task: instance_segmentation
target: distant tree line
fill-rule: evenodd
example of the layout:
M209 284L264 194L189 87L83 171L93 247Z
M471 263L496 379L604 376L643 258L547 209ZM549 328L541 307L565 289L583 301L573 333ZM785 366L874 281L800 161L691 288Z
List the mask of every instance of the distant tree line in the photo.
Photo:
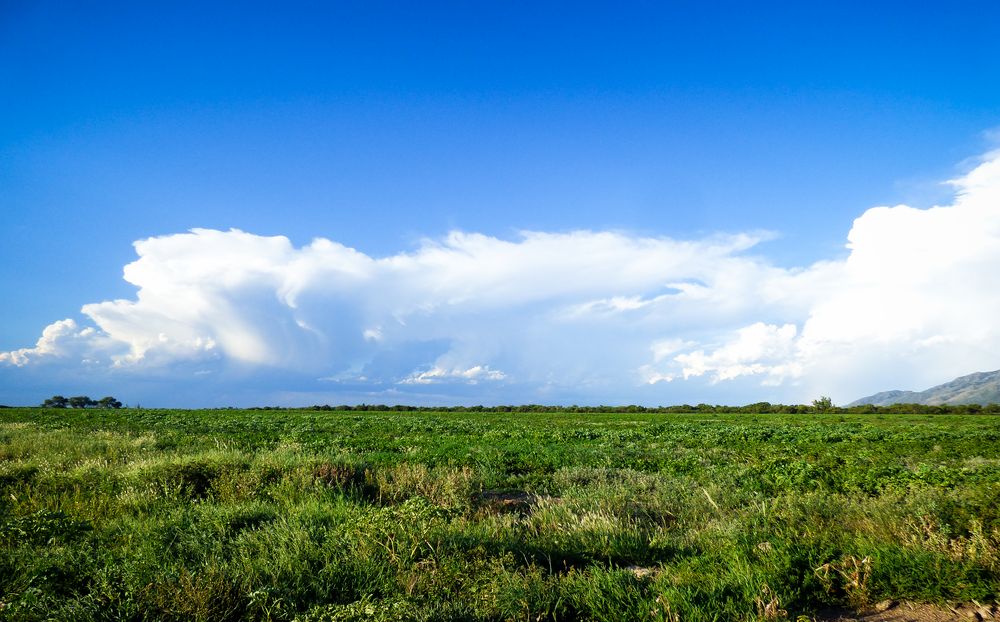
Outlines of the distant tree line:
M111 396L107 396L97 400L95 400L87 396L74 396L68 398L60 395L56 395L45 400L40 406L51 408L92 408L117 409L123 406L122 402Z
M1000 404L927 405L919 404L895 404L886 406L862 405L848 407L834 406L828 397L822 397L810 404L776 404L761 402L741 406L701 404L693 405L687 404L649 407L636 405L618 406L566 406L530 404L526 405L470 406L420 406L373 404L345 405L314 405L307 409L318 411L362 411L436 412L530 413L535 412L598 413L733 413L756 414L978 414L1000 414ZM247 410L301 410L296 408L268 407L255 407Z
M247 408L244 410L285 411L311 410L316 411L369 412L384 411L403 412L467 412L500 413L683 413L802 414L1000 414L1000 404L925 405L921 404L896 404L881 406L867 404L847 407L833 405L831 399L823 396L809 404L774 404L767 402L758 402L741 406L701 404L694 405L688 404L649 407L636 405L616 406L543 405L539 404L483 406L424 406L376 404L340 405L314 405L306 408L269 406ZM85 396L64 397L57 395L44 401L40 406L51 408L95 408L116 409L124 407L120 401L110 396L95 400ZM231 410L238 410L233 407L226 407Z

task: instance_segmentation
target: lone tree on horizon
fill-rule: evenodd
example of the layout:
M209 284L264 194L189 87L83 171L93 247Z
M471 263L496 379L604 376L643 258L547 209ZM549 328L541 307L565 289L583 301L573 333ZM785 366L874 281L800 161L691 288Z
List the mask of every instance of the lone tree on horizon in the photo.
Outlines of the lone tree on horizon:
M818 411L826 411L830 410L833 406L832 399L827 396L821 396L820 398L813 400L812 404L814 408Z

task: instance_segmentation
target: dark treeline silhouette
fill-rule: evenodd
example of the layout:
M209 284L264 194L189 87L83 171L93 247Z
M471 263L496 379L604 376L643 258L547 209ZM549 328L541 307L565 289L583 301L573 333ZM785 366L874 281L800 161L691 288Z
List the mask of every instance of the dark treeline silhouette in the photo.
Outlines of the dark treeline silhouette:
M470 406L422 406L371 404L347 405L315 405L305 409L320 411L362 411L441 412L528 413L534 412L599 413L733 413L756 414L978 414L1000 414L1000 404L925 405L921 404L895 404L886 406L864 405L841 407L831 405L827 399L821 398L810 405L773 404L766 401L740 406L702 404L692 405L687 404L649 407L636 405L618 406L563 406L530 404L526 405ZM246 410L302 410L297 408L269 407L253 407Z
M123 403L111 396L107 396L97 400L92 399L87 396L75 396L67 398L59 394L45 400L41 405L42 407L57 408L121 408Z
M376 404L340 405L316 405L305 407L256 406L244 408L227 407L223 410L276 411L300 411L304 410L353 412L452 412L515 413L681 413L804 414L1000 414L1000 404L925 405L904 403L881 406L867 404L847 407L834 406L828 397L822 397L809 404L774 404L767 402L759 402L741 406L701 404L694 405L686 404L663 406L642 406L636 405L614 406L547 405L537 404L482 406L424 406ZM40 406L48 408L122 408L124 404L110 395L97 401L85 396L64 397L57 395L44 401Z

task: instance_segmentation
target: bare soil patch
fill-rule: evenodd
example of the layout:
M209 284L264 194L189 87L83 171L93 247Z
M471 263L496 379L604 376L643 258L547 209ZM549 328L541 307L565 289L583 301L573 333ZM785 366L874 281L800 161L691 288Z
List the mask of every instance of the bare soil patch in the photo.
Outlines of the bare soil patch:
M906 602L885 601L870 609L857 612L846 610L832 610L824 612L814 618L818 622L963 622L993 620L1000 620L1000 609L995 605L982 605L978 603L968 603L952 607Z
M475 500L478 506L489 513L498 514L511 514L526 515L530 513L539 500L539 496L523 491L507 490L505 491L484 491L478 494Z

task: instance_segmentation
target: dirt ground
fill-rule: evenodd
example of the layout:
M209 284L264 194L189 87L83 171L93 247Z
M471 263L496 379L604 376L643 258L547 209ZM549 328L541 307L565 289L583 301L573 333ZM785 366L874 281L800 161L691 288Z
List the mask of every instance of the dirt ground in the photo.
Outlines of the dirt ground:
M838 611L829 611L815 617L816 622L962 622L989 620L1000 620L1000 609L995 605L983 605L975 602L953 607L944 607L933 605L904 602L885 601L868 610L860 612Z

